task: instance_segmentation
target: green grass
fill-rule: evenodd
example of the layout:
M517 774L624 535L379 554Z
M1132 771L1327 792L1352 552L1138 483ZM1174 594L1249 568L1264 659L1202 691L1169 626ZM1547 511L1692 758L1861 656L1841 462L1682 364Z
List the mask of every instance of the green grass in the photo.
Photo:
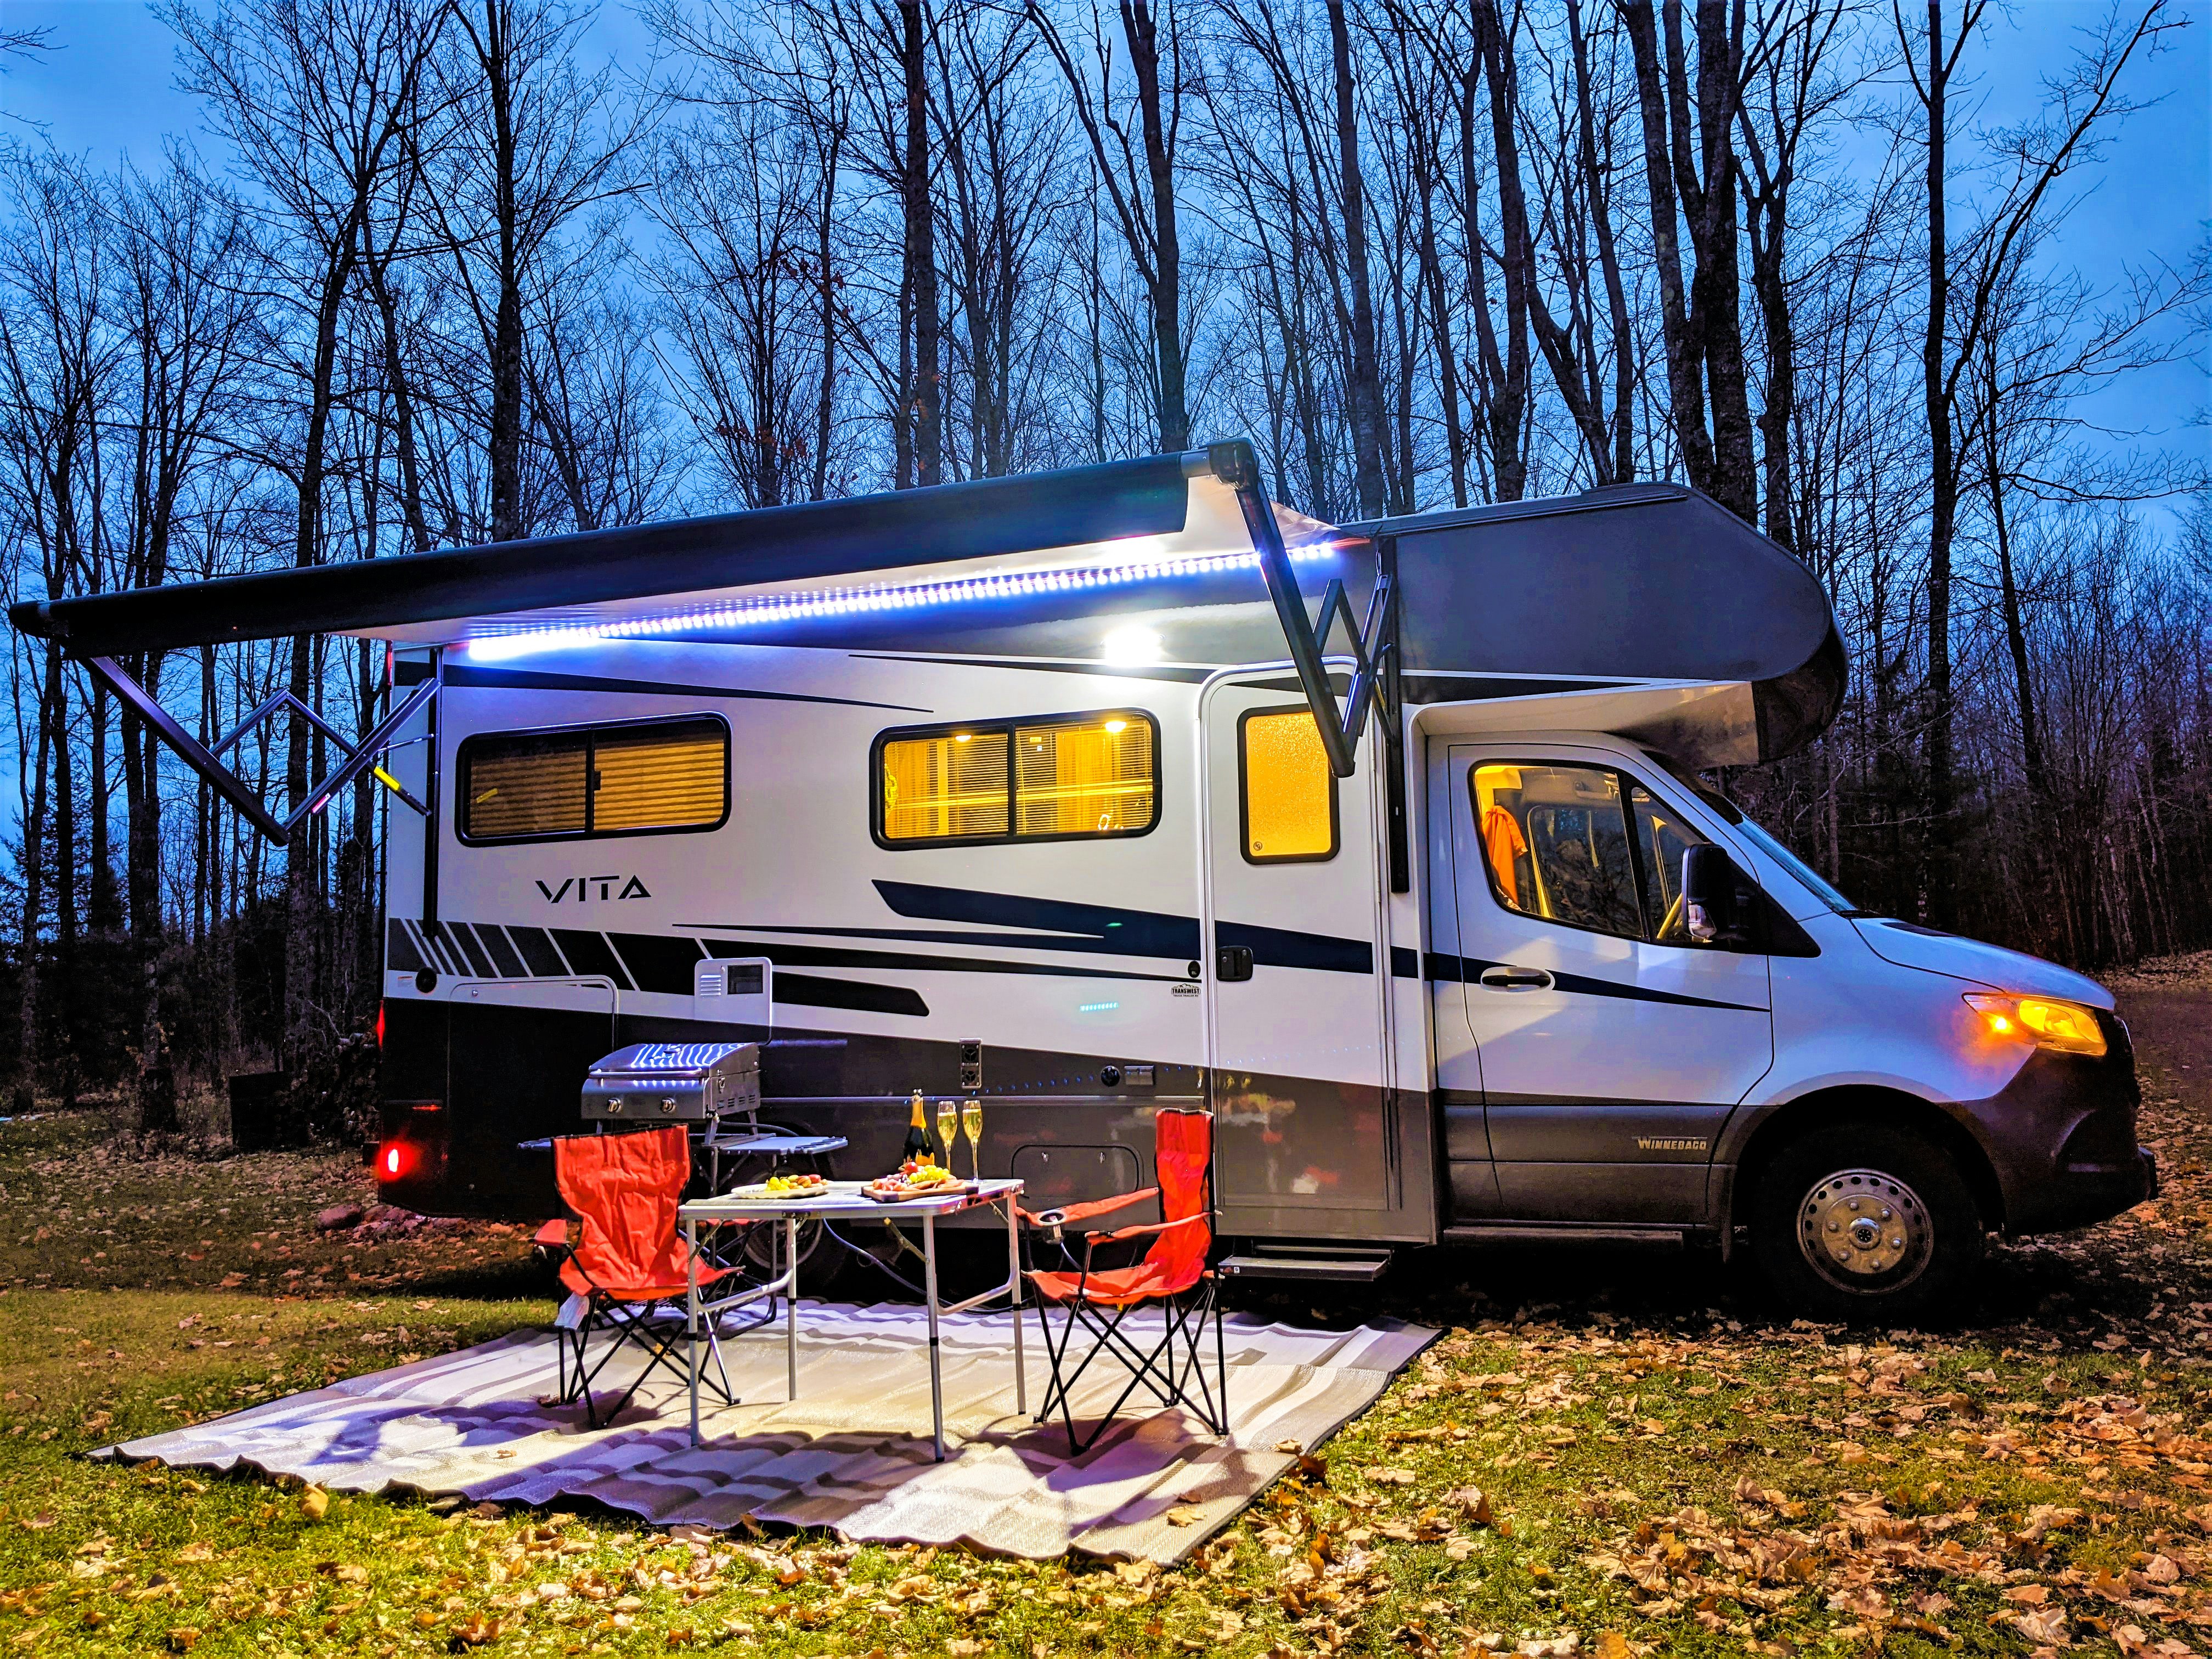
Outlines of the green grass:
M1385 1310L1443 1325L1446 1334L1370 1411L1179 1570L982 1559L963 1551L848 1547L825 1534L669 1534L600 1510L488 1512L305 1492L242 1471L217 1475L88 1462L87 1450L544 1320L551 1309L517 1230L451 1226L380 1242L313 1230L319 1209L369 1194L357 1161L312 1153L199 1161L105 1155L103 1121L89 1112L0 1130L0 1654L657 1654L679 1649L760 1655L1446 1654L1573 1638L1584 1653L2029 1654L2043 1644L1998 1616L2059 1609L2064 1641L2085 1653L2212 1651L2212 1265L2204 1121L2160 1085L2150 1119L2179 1181L2160 1206L2081 1238L2008 1249L1972 1322L1948 1334L1854 1333L1791 1324L1738 1271L1698 1262L1438 1256L1401 1269ZM1373 1310L1341 1304L1311 1311L1340 1322Z

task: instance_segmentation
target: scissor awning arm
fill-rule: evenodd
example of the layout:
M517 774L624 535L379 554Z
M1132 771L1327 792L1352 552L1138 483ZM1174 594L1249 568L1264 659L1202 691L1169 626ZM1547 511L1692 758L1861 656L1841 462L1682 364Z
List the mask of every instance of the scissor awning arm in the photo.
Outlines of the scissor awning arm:
M406 724L435 699L440 684L435 678L421 682L356 745L287 690L265 701L210 750L182 727L147 690L110 657L91 656L82 659L85 667L151 726L165 744L273 843L286 844L300 824L323 810L332 797L365 770L374 769L380 782L420 814L428 810L378 763ZM280 820L270 811L253 787L228 767L220 757L253 729L289 707L295 709L340 750L345 758L309 793L300 807Z

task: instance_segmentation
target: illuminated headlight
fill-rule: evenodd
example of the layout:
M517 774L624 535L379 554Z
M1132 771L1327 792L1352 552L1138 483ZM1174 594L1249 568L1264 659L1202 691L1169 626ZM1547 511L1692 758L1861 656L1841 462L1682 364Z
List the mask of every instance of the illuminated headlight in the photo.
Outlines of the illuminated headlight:
M1990 993L1968 993L1963 1000L1978 1013L1991 1035L2021 1040L2062 1052L2100 1058L2107 1052L2107 1042L2094 1011L2081 1005L2051 999Z

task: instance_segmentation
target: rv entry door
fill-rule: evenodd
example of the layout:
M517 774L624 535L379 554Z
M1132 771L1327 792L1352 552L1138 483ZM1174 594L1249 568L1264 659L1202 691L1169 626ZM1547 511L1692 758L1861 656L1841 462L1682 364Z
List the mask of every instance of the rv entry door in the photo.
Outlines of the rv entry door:
M1258 1236L1390 1239L1426 1236L1429 1194L1423 1191L1419 1226L1405 1219L1400 1114L1387 1080L1387 951L1380 946L1382 899L1376 787L1379 747L1371 722L1354 776L1334 779L1297 681L1280 672L1217 679L1201 695L1206 981L1212 1103L1218 1119L1217 1186L1225 1232Z

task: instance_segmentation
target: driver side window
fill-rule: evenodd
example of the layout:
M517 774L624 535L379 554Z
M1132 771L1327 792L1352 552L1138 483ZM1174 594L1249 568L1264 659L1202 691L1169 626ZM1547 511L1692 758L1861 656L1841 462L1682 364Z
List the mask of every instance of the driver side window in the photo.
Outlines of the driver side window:
M1689 945L1680 895L1682 853L1705 840L1635 780L1610 767L1549 763L1483 763L1473 769L1469 784L1485 870L1495 899L1508 910L1566 927L1650 943Z

